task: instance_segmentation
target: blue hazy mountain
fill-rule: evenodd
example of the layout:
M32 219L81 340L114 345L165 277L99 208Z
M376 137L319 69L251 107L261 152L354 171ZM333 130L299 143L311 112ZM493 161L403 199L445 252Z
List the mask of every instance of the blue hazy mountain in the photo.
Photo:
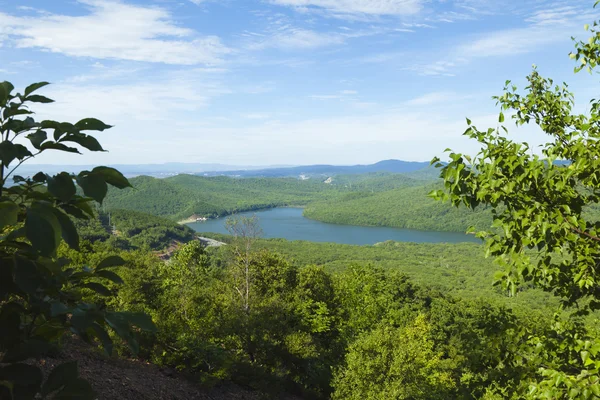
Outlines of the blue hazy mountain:
M226 171L213 171L201 173L202 175L209 176L219 176L258 177L297 177L304 176L308 177L315 176L326 176L344 174L359 174L377 172L402 173L409 173L421 170L429 166L429 162L417 162L397 160L384 160L374 164L341 166L324 164L288 167L272 167L261 169L242 169Z

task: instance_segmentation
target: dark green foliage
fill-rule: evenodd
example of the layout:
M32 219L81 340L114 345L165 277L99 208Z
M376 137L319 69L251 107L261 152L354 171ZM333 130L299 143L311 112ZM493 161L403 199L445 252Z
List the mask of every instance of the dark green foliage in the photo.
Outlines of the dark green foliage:
M112 340L106 332L112 330L135 351L137 347L133 328L151 332L155 327L146 315L108 310L103 301L93 302L83 300L90 296L97 298L112 295L112 291L104 285L107 281L120 282L118 275L108 269L125 263L119 256L83 265L71 264L69 259L57 257L57 251L63 240L75 253L80 249L79 235L73 222L73 218L88 218L93 216L92 201L102 202L109 184L120 189L129 186L129 182L116 169L100 167L74 175L63 172L53 176L39 172L30 179L12 175L17 167L28 160L48 150L79 152L76 148L68 147L63 143L72 142L92 151L102 151L97 141L82 131L101 131L110 127L94 119L83 120L75 124L47 121L37 122L30 116L29 103L49 103L53 100L30 93L44 86L45 82L29 85L23 94L13 94L14 86L7 82L0 82L0 208L2 214L0 225L0 398L28 399L39 398L70 398L91 399L96 397L88 383L78 377L76 364L70 363L57 366L43 383L42 371L38 367L25 363L29 359L42 357L52 350L65 332L69 330L89 342L98 339L109 354L112 348ZM28 146L16 143L21 137L30 140ZM78 195L75 181L84 195ZM53 140L47 139L51 131Z

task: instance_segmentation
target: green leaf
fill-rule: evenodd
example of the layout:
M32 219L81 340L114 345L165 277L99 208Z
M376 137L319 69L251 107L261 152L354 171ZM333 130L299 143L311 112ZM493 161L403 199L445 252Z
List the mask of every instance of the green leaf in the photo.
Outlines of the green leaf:
M26 87L24 92L24 96L28 96L33 92L45 86L49 85L49 83L47 82L37 82L39 83L34 83Z
M87 118L79 121L74 125L80 130L84 130L103 131L112 128L112 126L108 125L97 119L93 118Z
M501 112L499 115L499 123L503 123L505 120L504 114Z
M0 84L0 107L4 107L6 105L8 98L9 93L6 89L6 87L2 84Z
M127 318L124 313L110 312L105 313L105 320L108 325L116 332L119 337L126 341L131 351L136 355L139 351L139 345L135 339L131 331Z
M79 133L77 134L70 134L59 140L62 142L74 142L91 151L105 151L97 140L92 136Z
M152 333L155 333L157 329L150 316L144 313L122 312L122 313L129 323L131 325L135 326L144 331Z
M64 304L59 302L53 302L50 307L51 316L54 317L61 315L63 315L69 313L70 309Z
M2 363L12 363L26 360L30 358L40 358L55 348L51 344L46 341L37 339L31 339L25 342L24 342L17 346L9 348L5 353L2 359Z
M44 96L38 95L31 95L27 97L26 96L25 101L28 101L36 103L52 103L55 101Z
M111 167L99 166L100 167L95 167L92 171L93 174L98 174L102 176L107 183L111 185L120 189L128 187L132 187L128 180L117 170Z
M46 180L47 182L48 191L54 196L58 198L61 202L67 202L75 196L76 192L76 188L73 182L73 179L71 175L65 172L62 172L52 177L48 175Z
M105 270L97 270L94 274L98 276L109 280L115 283L120 284L124 284L124 282L120 276L114 272L109 270L103 269Z
M32 178L33 181L36 182L41 183L46 182L47 176L47 175L42 172L37 172Z
M66 386L71 382L75 380L79 377L77 361L70 361L57 366L52 370L42 388L42 395L45 396Z
M96 174L92 174L87 171L82 171L77 177L77 182L79 186L83 189L85 195L95 200L101 204L106 195L108 190L108 187L105 180L102 176Z
M14 399L33 399L35 395L39 392L43 377L42 372L38 367L31 365L20 363L12 364L6 366L0 367L0 382L5 381L11 382L13 385L13 391Z
M62 237L69 246L71 248L75 250L79 251L79 236L76 228L72 220L65 214L58 209L54 209L54 213L57 218L59 222L61 227Z
M103 260L96 266L95 270L98 271L107 268L125 265L127 263L121 257L117 256L109 256Z
M53 207L36 201L27 211L26 222L25 220L26 235L35 249L45 256L49 256L54 253L60 242L62 232L60 224L53 211Z
M47 150L51 149L56 150L63 151L71 153L76 153L80 154L79 150L75 148L71 147L69 147L61 143L51 142L45 142L40 146L40 150Z
M90 384L85 380L81 378L77 378L70 382L60 391L53 396L53 400L93 400L97 398L97 395L94 391Z
M0 202L0 231L7 226L14 225L17 223L18 219L19 206L12 202L8 201L6 202Z
M43 141L44 142L47 138L47 134L45 131L41 130L37 130L37 131L30 134L26 136L30 141L35 148L39 149Z
M24 146L20 144L15 144L11 142L7 141L0 142L0 159L4 165L4 166L8 166L13 160L17 159L21 160L28 156L32 155L30 151Z
M82 286L92 290L99 294L103 296L111 296L112 292L107 288L103 285L95 282L89 282L82 285Z
M109 335L102 326L95 322L90 325L90 327L94 332L96 336L102 343L104 349L108 356L112 355L113 347L113 342Z

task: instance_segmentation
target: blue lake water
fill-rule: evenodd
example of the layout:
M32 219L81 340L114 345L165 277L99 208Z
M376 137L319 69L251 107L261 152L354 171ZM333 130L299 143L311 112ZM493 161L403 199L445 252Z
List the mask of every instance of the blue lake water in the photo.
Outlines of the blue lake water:
M256 215L263 233L262 238L284 238L288 240L302 240L318 242L329 242L358 245L369 245L389 240L406 242L427 243L449 243L472 242L481 243L481 241L473 236L454 232L422 231L418 230L383 227L371 227L331 224L316 221L303 217L301 208L276 208L263 211L241 213L237 215L250 217ZM197 232L210 232L227 234L225 223L226 217L202 222L187 224Z

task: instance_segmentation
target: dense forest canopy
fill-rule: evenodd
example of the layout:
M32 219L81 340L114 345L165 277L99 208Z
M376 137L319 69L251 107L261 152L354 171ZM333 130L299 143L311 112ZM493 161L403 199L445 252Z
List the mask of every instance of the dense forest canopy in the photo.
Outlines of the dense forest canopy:
M53 101L36 93L48 83L31 84L20 93L7 81L0 85L0 399L58 398L96 399L104 387L93 387L80 377L77 360L65 362L43 375L38 359L50 357L74 335L110 356L134 357L185 372L188 378L206 386L232 381L276 399L286 393L313 399L600 399L600 339L596 315L600 307L600 223L596 215L600 198L600 100L591 101L589 115L573 114L574 97L564 84L557 86L534 69L523 92L507 81L504 93L496 98L501 108L498 129L479 130L469 122L465 135L480 145L482 151L473 157L449 151L449 163L439 163L441 179L433 182L399 174L342 175L325 182L312 180L181 176L160 180L143 176L129 181L117 170L101 166L77 173L14 175L15 167L47 151L104 150L90 133L111 128L101 121L89 117L76 123L35 120L29 106ZM260 227L255 218L229 218L229 236L213 236L227 243L219 248L207 248L173 220L194 214L214 216L280 205L307 205L306 213L344 222L437 227L433 221L458 229L470 223L487 245L420 244L385 242L372 247L260 239ZM531 154L527 145L507 139L504 112L518 124L536 123L549 138L540 155ZM591 73L600 61L600 33L593 24L590 41L575 43L576 72L587 67ZM176 243L169 261L157 257L156 251ZM493 261L503 269L494 275Z

